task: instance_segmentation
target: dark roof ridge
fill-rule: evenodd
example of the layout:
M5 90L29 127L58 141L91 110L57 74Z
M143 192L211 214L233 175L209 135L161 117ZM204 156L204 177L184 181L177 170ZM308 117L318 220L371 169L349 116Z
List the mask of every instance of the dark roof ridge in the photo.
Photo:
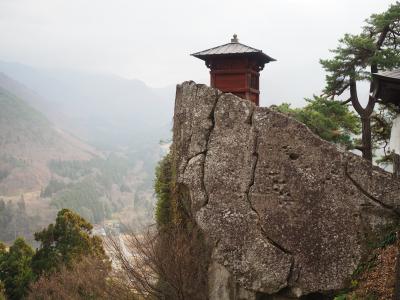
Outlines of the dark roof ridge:
M391 70L382 70L376 73L373 73L372 76L376 78L383 78L395 80L400 80L400 69L395 69Z
M230 45L238 45L246 47L253 50L256 50L252 52L256 52L263 53L263 51L259 49L257 49L253 47L249 46L239 42L230 42L225 44L217 46L207 49L191 54L192 56L201 55L201 53L205 52L219 48L221 48Z

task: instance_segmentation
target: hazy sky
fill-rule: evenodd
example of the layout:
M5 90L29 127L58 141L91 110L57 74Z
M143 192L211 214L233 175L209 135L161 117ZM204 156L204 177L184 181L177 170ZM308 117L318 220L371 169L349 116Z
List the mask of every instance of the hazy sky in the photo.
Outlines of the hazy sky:
M228 42L233 33L237 33L241 42L262 50L278 60L267 65L262 74L262 105L285 101L300 103L303 97L309 97L323 89L324 73L318 62L319 58L330 56L328 49L335 47L339 38L346 32L357 33L363 24L363 20L373 13L384 11L394 1L384 0L223 0L166 0L162 1L143 0L0 0L0 60L18 62L46 68L67 68L114 73L123 77L140 79L151 86L158 87L174 84L188 79L208 83L208 71L203 62L190 56L191 53Z

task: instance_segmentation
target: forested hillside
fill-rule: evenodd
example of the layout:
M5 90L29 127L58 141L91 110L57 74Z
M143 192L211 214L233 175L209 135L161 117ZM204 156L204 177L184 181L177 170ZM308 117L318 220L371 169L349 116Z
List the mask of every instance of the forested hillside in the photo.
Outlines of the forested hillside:
M50 177L50 173L46 167L47 162L53 159L70 160L87 160L99 155L94 149L76 138L63 131L56 128L40 113L34 109L25 102L0 86L0 171L1 175L0 188L1 193L7 195L13 195L22 191L34 191L46 184Z
M45 103L40 96L3 74L0 78L0 228L1 226L0 239L7 242L14 240L17 236L23 236L32 241L32 233L39 228L47 225L58 209L65 208L73 209L92 222L98 224L114 218L129 223L134 217L144 222L151 218L153 199L151 188L154 166L162 151L157 141L152 144L142 144L137 147L120 147L116 144L113 151L105 151L99 150L56 126L45 116L26 102Z

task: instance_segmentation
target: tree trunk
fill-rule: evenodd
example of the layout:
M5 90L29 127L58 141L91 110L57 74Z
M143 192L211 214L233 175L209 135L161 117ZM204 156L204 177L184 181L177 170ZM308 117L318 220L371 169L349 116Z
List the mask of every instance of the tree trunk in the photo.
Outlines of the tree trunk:
M370 115L366 116L362 116L361 118L362 128L362 157L367 160L371 162L372 162L372 143L371 124Z
M356 80L351 77L349 87L350 85L350 91L351 101L354 108L359 115L361 119L362 127L362 157L372 163L372 144L371 121L371 115L373 111L375 103L375 99L371 96L369 96L368 103L364 109L359 102L357 91ZM369 89L372 89L371 85Z

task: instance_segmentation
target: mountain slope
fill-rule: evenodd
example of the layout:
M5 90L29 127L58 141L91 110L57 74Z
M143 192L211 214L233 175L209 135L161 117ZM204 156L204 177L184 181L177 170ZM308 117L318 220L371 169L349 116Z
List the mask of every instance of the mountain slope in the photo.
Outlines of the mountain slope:
M73 209L93 223L98 224L110 219L118 220L126 224L131 224L139 219L144 223L151 221L154 199L152 186L154 170L158 160L165 154L166 147L160 147L159 141L170 138L173 97L162 95L175 92L172 87L164 89L151 89L140 81L123 79L115 76L83 73L74 71L37 69L17 64L0 63L0 87L1 91L0 110L4 112L0 117L0 209L2 199L7 202L12 202L8 213L0 210L0 227L7 225L7 230L0 231L0 240L13 240L17 234L27 237L41 224L45 224L53 218L56 210L64 207ZM14 223L7 221L2 225L2 216L11 214L15 220L19 220L18 207L19 202L26 202L27 211L32 219L27 227L15 231ZM92 149L87 143L91 143L96 150ZM39 217L41 223L34 221ZM81 138L84 142L73 136Z
M0 71L38 93L43 101L30 97L32 106L46 114L49 119L57 125L89 141L98 146L111 147L149 144L157 144L159 140L169 138L172 119L174 88L152 89L139 80L130 80L107 74L97 74L66 70L50 70L35 68L19 64L0 62Z
M39 112L34 109L23 100L4 88L0 81L0 195L10 195L28 191L40 190L47 183L50 178L50 174L47 165L50 160L89 160L97 155L95 150L81 141L67 133L53 126L48 119Z

